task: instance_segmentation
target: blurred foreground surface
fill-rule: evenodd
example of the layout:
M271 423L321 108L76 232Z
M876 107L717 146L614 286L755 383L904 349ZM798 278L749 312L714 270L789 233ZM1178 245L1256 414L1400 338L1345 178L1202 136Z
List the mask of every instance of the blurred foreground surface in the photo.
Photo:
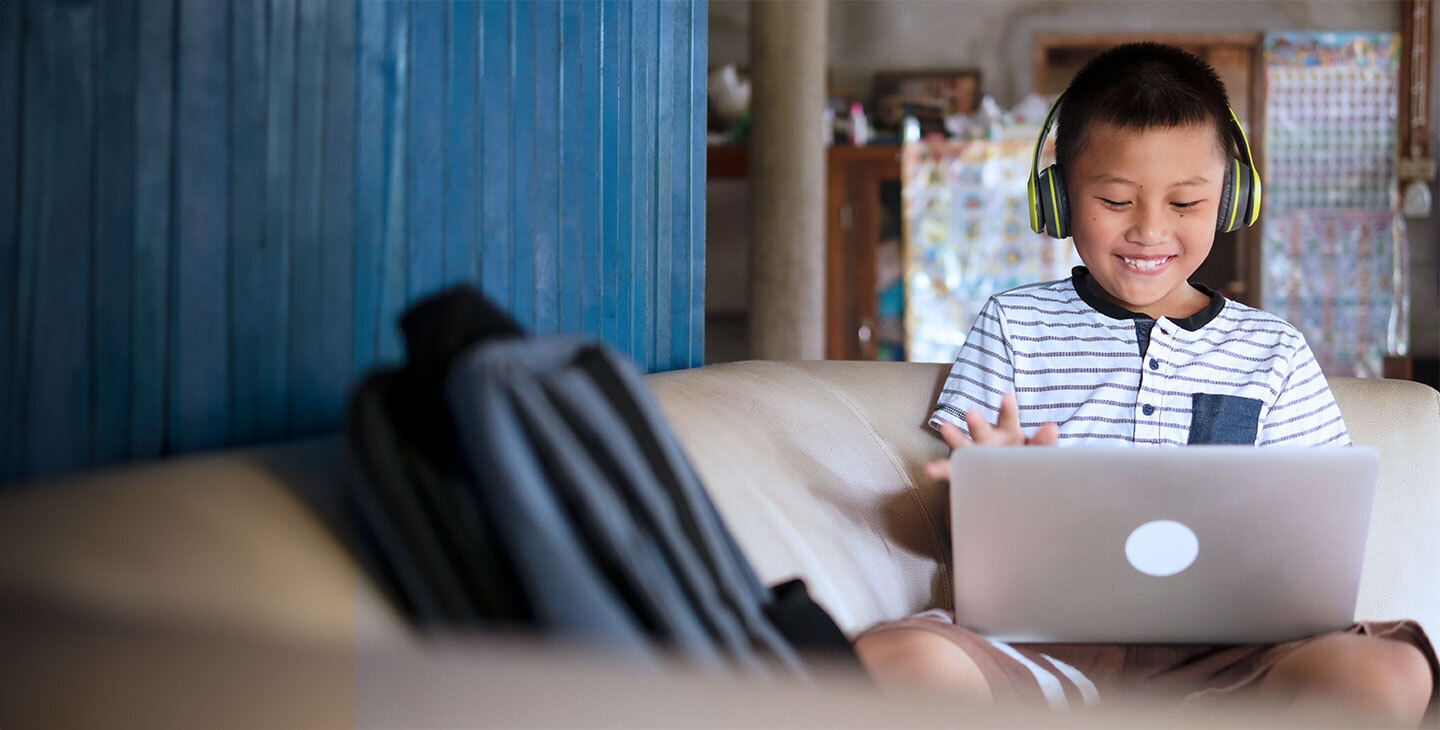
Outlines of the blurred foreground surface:
M976 707L928 696L881 696L859 675L822 672L815 687L747 682L702 676L678 667L641 667L619 663L600 654L553 646L537 652L534 639L454 636L355 650L256 641L245 637L206 635L173 627L124 625L0 602L0 726L60 728L347 728L351 727L514 728L547 727L602 728L818 728L1063 727L1067 728L1216 727L1263 727L1263 714L1246 714L1239 709L1222 714L1178 715L1171 711L1110 707L1069 714ZM1319 718L1305 726L1341 726L1334 718Z

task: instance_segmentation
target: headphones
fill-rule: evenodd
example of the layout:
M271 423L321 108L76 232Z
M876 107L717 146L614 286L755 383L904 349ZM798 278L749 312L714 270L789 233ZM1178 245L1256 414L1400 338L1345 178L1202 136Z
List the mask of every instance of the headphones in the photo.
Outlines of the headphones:
M1043 144L1053 124L1063 93L1048 111L1035 146L1030 177L1027 183L1027 189L1031 229L1036 233L1043 233L1061 240L1072 235L1067 195L1060 165L1053 164L1037 174ZM1255 168L1248 140L1233 110L1228 108L1231 123L1229 127L1236 140L1243 159L1231 159L1227 168L1220 199L1216 230L1228 233L1253 224L1258 218L1262 191L1261 181Z

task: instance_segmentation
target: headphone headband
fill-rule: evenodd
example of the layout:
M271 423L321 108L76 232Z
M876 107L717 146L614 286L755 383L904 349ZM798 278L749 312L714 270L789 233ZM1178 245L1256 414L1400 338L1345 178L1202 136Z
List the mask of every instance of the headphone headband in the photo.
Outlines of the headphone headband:
M1237 185L1241 176L1247 177L1247 199L1243 201L1237 199L1232 201L1232 206L1243 206L1244 216L1243 225L1252 225L1258 218L1261 200L1261 185L1248 139L1232 107L1226 106L1230 123L1227 128L1236 143L1241 157L1237 160L1244 163L1246 169L1242 170L1237 166L1235 172ZM1040 159L1045 141L1055 121L1060 104L1065 95L1063 91L1051 105L1042 124L1033 152L1031 172L1027 187L1029 201L1031 229L1038 234L1046 230L1044 212L1040 201L1045 197L1036 190L1040 185ZM1058 185L1054 178L1060 174L1058 163L1046 171L1052 188ZM1057 194L1052 192L1050 199L1063 204L1059 197L1064 194L1062 190ZM1234 230L1233 220L1223 230ZM1051 235L1061 236L1062 231L1050 231ZM1058 223L1061 214L1057 213L1055 217ZM1232 219L1239 209L1232 211ZM1057 183L1063 186L1063 179Z
M1258 218L1261 205L1262 188L1248 139L1232 107L1227 106L1234 135L1239 141L1238 147L1243 156L1243 162L1248 166L1252 179L1250 189L1250 205L1245 225L1252 225Z
M1036 179L1039 168L1039 162L1044 143L1051 129L1061 101L1064 96L1063 91L1051 105L1046 115L1037 139L1032 158L1031 180Z

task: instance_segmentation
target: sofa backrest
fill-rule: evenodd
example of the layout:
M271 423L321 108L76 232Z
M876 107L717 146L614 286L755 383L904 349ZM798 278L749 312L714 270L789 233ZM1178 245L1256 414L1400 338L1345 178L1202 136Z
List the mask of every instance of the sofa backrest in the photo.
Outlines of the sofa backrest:
M951 602L946 492L919 472L924 461L945 455L944 445L925 424L948 369L946 365L820 361L784 362L751 361L655 375L649 381L712 496L745 551L767 583L801 575L844 630L853 634L875 623ZM1377 447L1383 463L1356 616L1368 619L1410 617L1440 626L1440 393L1416 383L1338 378L1330 381L1356 443Z
M327 644L382 644L408 636L398 615L357 567L340 492L342 461L335 439L321 440L109 468L8 489L0 498L0 599L180 626L212 626ZM939 364L820 362L739 362L651 376L647 379L733 533L766 582L801 575L843 628L852 634L874 623L950 602L946 494L919 471L925 461L944 455L944 446L924 424L947 369ZM1382 468L1357 613L1362 618L1412 617L1440 627L1440 393L1412 382L1337 379L1330 380L1355 441L1381 450Z

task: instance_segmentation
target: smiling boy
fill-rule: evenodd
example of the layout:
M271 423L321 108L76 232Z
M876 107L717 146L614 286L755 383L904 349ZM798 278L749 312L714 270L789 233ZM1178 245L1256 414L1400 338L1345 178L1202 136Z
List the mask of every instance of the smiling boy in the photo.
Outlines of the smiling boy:
M1216 72L1197 57L1174 47L1146 43L1121 45L1101 54L1078 73L1057 104L1056 165L1033 176L1033 226L1055 237L1071 237L1083 263L1069 279L1026 286L990 298L966 338L930 420L953 448L982 444L1183 446L1193 444L1346 446L1350 439L1339 410L1302 334L1284 321L1188 281L1209 253L1217 231L1246 226L1258 217L1260 188L1246 142ZM1435 653L1419 626L1409 621L1358 624L1349 630L1278 645L1234 646L1009 645L990 641L956 625L949 611L931 611L872 629L857 640L855 649L872 675L884 687L922 687L986 701L1080 705L1115 697L1171 698L1192 706L1230 695L1273 700L1304 717L1336 712L1369 724L1415 726L1427 712L1434 721ZM936 479L948 477L947 461L926 465Z

